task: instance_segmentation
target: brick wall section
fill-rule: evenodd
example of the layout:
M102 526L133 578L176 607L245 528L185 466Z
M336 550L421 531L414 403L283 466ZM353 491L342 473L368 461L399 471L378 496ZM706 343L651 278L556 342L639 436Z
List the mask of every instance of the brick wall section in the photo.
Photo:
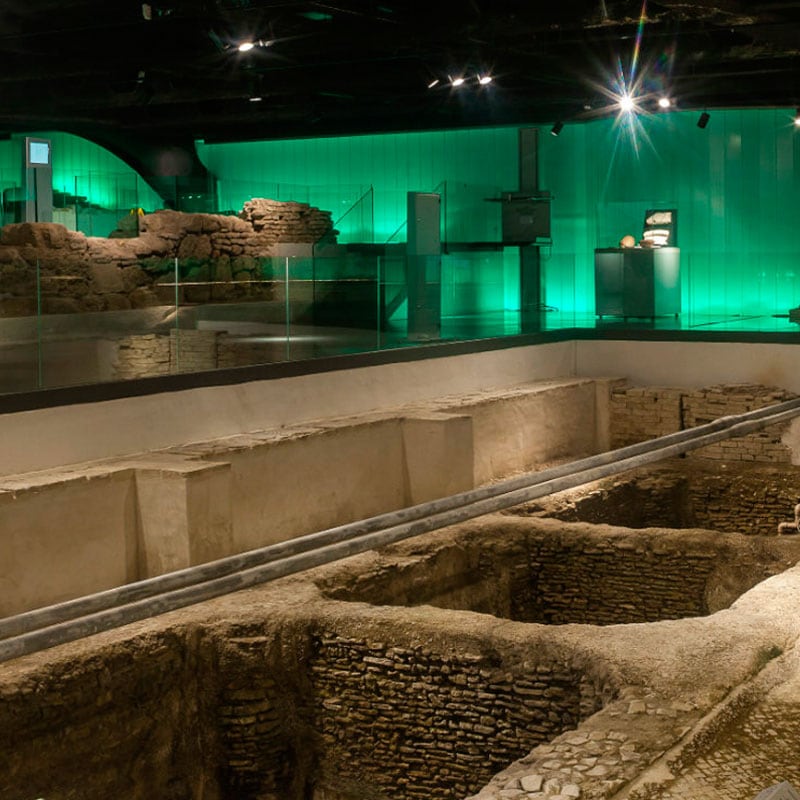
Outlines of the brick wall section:
M148 376L165 375L170 374L171 365L170 352L170 340L168 336L162 336L154 334L126 336L118 342L116 359L114 365L114 375L116 379L130 379Z
M611 419L610 426L611 449L621 447L681 430L682 421L682 392L678 389L662 387L629 387L619 386L612 390L610 402Z
M757 583L792 566L800 552L800 536L755 540L743 536L723 537L714 532L699 530L686 531L602 529L595 534L589 526L551 520L531 521L505 515L503 525L494 520L492 532L472 531L470 538L442 547L418 548L398 572L388 564L364 573L356 582L320 584L327 597L390 605L427 605L486 613L519 621L552 624L627 624L705 615L726 606ZM460 562L460 568L442 574L441 566Z
M123 648L94 648L93 655L49 662L48 668L0 690L0 796L5 800L31 800L38 797L92 800L119 797L135 800L201 797L205 786L216 783L216 734L205 708L201 686L209 682L207 651L181 634L164 630L156 635L131 638Z
M167 335L146 334L129 336L120 339L117 345L117 355L114 365L114 375L116 379L126 379L157 375L164 375L182 372L194 372L218 368L217 347L218 333L214 331L204 331L191 329L181 330L173 330Z
M183 329L178 332L172 330L168 335L148 334L127 336L118 340L114 371L115 379L124 379L245 366L283 361L287 359L285 342L261 342L243 341L222 331Z
M795 466L754 465L743 462L733 462L722 465L709 459L675 460L640 470L633 476L615 477L529 504L520 510L522 514L554 517L562 520L623 525L630 527L704 528L720 532L767 536L775 535L779 522L792 522L794 506L800 497L800 468Z
M280 655L275 650L281 638L274 632L261 631L240 636L238 630L220 646L221 686L218 713L222 750L220 767L223 796L244 800L288 800L305 796L305 782L312 775L316 749L311 731L298 731L297 719L302 715L297 687L291 687L291 675L280 662Z
M716 386L690 393L684 399L684 428L693 427L723 416L742 413L785 401L797 396L784 390L751 384L739 384L728 386ZM716 459L726 461L749 461L791 464L791 451L780 440L790 423L784 423L735 439L729 439L691 453L689 457Z
M500 768L529 751L535 745L549 740L599 709L601 703L597 690L566 665L544 661L528 666L524 678L491 664L488 658L460 653L446 654L421 647L401 647L375 641L346 638L330 633L318 636L310 665L316 710L315 728L321 734L324 756L320 765L319 783L323 788L328 780L336 787L372 787L369 797L390 797L395 800L461 797L479 788Z
M705 593L708 579L715 567L715 553L709 550L685 551L672 542L667 546L660 545L657 538L647 536L604 540L569 537L547 537L531 543L528 581L512 595L515 599L511 617L521 621L557 624L579 623L601 625L654 621L705 615L707 611Z
M719 385L692 391L659 387L617 387L612 390L610 434L612 448L616 448L697 426L724 416L739 414L792 399L797 396L782 389L751 384ZM767 428L744 437L729 439L689 453L690 458L791 464L792 451L780 441L790 422Z

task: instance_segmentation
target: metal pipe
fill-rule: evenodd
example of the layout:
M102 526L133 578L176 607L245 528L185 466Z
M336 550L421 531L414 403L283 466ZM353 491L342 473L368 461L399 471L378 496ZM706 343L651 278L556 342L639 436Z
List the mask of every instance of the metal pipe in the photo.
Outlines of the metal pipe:
M65 602L26 612L0 620L0 640L5 638L119 605L130 603L165 592L174 590L311 550L319 546L342 541L482 500L503 495L519 489L540 484L570 474L635 456L669 445L691 440L702 434L728 429L736 420L764 418L784 410L800 409L799 399L745 413L736 417L723 417L706 424L536 472L508 479L486 486L335 527L289 540L129 584Z
M418 535L635 468L789 420L800 414L800 399L740 415L721 418L712 423L533 474L388 514L358 523L354 523L303 537L303 552L291 551L300 539L149 580L149 589L157 591L159 582L162 590L155 594L109 606L111 595L135 589L136 584L74 601L88 609L96 598L102 598L107 605L78 619L59 622L0 641L0 662L242 589ZM218 574L212 569L236 561L244 565L256 553L263 559L266 549L274 554L269 562L244 567L229 574ZM22 615L29 624L33 619L46 620L48 612L58 613L59 605ZM165 590L177 574L187 579L193 573L197 582ZM369 527L378 520L391 520L395 522L378 530ZM274 555L278 548L288 548L282 556ZM10 629L16 618L5 620Z

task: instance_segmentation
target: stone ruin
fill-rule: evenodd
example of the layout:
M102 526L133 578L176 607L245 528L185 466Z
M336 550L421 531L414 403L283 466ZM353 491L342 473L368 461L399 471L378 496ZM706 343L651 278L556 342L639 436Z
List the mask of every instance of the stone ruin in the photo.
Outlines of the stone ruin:
M322 241L336 241L330 212L302 203L257 198L246 202L238 216L162 210L138 216L138 227L127 217L120 221L120 230L111 238L89 237L54 223L17 223L0 228L0 317L28 316L37 313L37 263L40 269L41 311L51 314L125 310L175 303L175 258L179 259L181 299L188 303L271 299L273 288L262 262L274 254L275 245L283 243L313 244Z

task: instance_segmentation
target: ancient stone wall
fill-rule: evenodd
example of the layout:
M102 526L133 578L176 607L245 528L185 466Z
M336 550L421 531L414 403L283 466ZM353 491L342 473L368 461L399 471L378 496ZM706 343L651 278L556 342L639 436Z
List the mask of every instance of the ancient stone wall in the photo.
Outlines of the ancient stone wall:
M172 329L167 335L147 334L122 337L117 343L117 355L114 364L114 378L119 379L128 379L173 374L181 372L195 372L214 369L218 366L217 345L220 334L214 331L209 331L190 329Z
M618 385L612 389L610 401L610 440L612 449L672 433L682 429L682 400L683 392L679 389L660 387L629 387Z
M610 434L612 448L618 448L703 424L724 416L739 414L795 398L793 394L782 389L752 384L718 385L693 391L659 387L616 387L612 390ZM730 461L751 461L769 463L792 463L792 451L780 441L790 423L773 426L746 436L727 440L689 453L687 457Z
M681 460L638 470L636 474L614 477L525 505L519 513L554 517L562 520L621 525L634 528L657 527L710 529L719 532L766 536L776 535L778 523L792 521L794 506L800 497L800 468L792 466L753 465L740 462L721 464L712 460Z
M96 649L91 656L67 662L55 659L48 670L0 686L0 796L7 800L29 800L40 797L145 800L168 798L214 797L203 789L216 785L217 733L204 702L210 696L200 688L209 678L207 654L199 639L191 640L184 632L164 629L157 635L135 639L123 647Z
M369 571L347 586L337 582L321 586L330 597L387 605L427 605L476 611L525 622L608 625L702 616L725 606L756 583L787 568L792 561L783 559L783 550L794 552L800 547L800 538L771 539L769 546L743 537L720 537L715 533L698 530L675 532L651 529L632 532L611 528L594 532L583 525L544 520L530 526L509 515L505 526L494 523L494 534L484 536L473 533L472 540L441 548L434 545L400 562L400 568L390 563Z
M315 639L315 653L310 663L315 701L315 727L321 734L324 754L318 779L323 788L329 781L344 798L343 789L371 786L371 797L391 797L395 800L460 797L476 789L501 767L594 713L602 705L596 689L570 666L542 659L538 664L529 663L525 675L515 675L485 656L436 652L424 646L412 648L324 633Z
M707 547L682 546L674 540L665 546L657 537L641 533L634 537L609 537L557 536L541 538L531 542L528 580L513 593L512 617L523 621L556 624L578 623L606 625L700 616L708 613L705 595L709 577L715 568L717 554Z
M224 302L273 299L274 289L266 262L272 255L274 245L281 243L312 243L324 239L335 240L330 213L302 203L256 199L247 203L239 216L186 213L164 210L138 217L138 236L106 239L85 236L54 223L17 223L0 228L0 316L19 316L35 314L39 305L37 285L41 292L41 306L43 313L68 313L122 310L175 303L175 258L179 259L180 302Z
M334 587L381 588L381 581L406 582L405 593L424 578L435 585L439 576L430 568L429 552L445 567L450 553L472 551L461 563L481 569L502 554L522 555L520 572L526 574L550 552L555 568L571 552L570 572L553 579L545 590L568 595L556 618L565 622L582 597L568 594L573 583L583 587L585 605L603 604L592 581L609 583L619 606L633 605L628 584L670 600L681 591L698 598L699 586L660 568L682 559L686 573L718 573L714 604L722 608L725 592L756 580L797 560L799 538L768 539L758 549L752 540L692 532L628 532L540 520L495 516L359 556L248 592L236 594L0 667L0 795L6 800L29 800L33 797L146 800L368 800L465 797L519 756L523 779L503 780L513 796L568 784L572 797L601 798L621 787L614 779L654 760L683 735L692 706L671 693L664 701L620 686L622 673L609 655L635 649L644 629L614 641L617 631L573 630L515 623L500 625L490 617L431 608L380 608L325 598ZM696 661L713 629L684 627L692 682L699 673ZM585 721L589 729L566 734L570 739L529 756L528 751ZM726 616L725 638L717 641L717 654L730 643L731 618ZM593 730L604 708L614 730ZM653 653L652 669L663 670L665 653ZM562 778L562 766L574 754L576 769ZM621 558L624 581L611 583ZM749 622L741 633L749 640L755 635ZM643 559L638 577L632 557Z

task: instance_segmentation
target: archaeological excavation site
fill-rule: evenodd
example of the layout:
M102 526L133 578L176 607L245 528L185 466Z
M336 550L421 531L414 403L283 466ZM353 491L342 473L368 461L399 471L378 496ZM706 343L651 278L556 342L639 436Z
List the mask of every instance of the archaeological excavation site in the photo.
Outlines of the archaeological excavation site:
M8 0L0 3L0 782L0 800L800 800L800 98L800 2L701 0L421 3L408 0L150 0L146 2Z
M775 783L800 779L795 747L798 731L800 541L793 515L800 493L794 394L754 383L697 388L635 387L621 378L541 380L506 390L452 395L378 414L344 417L4 478L0 492L2 526L16 535L4 541L0 631L0 795L6 800L152 800L454 800L746 798ZM500 499L496 508L360 550L202 601L157 607L160 612L120 625L90 624L75 641L56 637L70 622L52 625L50 646L20 650L26 636L8 626L32 610L217 561L393 511L477 492ZM67 550L52 531L80 527L84 546ZM614 464L633 453L632 463L596 479L597 461ZM306 507L307 485L326 501ZM713 427L717 441L692 438ZM761 414L748 433L738 427Z

